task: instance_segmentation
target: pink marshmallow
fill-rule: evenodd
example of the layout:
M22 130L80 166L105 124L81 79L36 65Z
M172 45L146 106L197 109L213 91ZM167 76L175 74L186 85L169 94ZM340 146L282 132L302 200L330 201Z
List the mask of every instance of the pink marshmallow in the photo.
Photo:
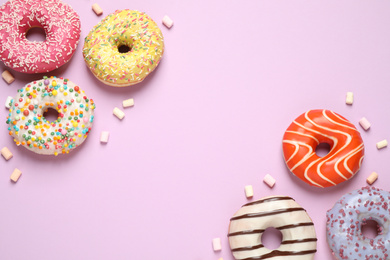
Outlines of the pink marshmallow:
M109 142L108 141L109 136L109 132L105 131L102 131L100 137L100 142L105 143Z
M359 123L364 130L368 130L371 126L370 122L364 117L360 119Z
M166 14L163 18L162 22L167 28L171 28L173 26L173 22Z
M263 182L265 183L271 188L275 185L276 181L271 175L268 174L264 177Z

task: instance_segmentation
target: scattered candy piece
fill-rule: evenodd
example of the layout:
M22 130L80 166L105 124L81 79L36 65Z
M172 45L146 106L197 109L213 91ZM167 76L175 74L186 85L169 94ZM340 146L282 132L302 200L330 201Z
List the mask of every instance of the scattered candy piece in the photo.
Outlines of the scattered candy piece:
M387 140L385 139L376 143L377 149L381 149L387 146L388 144Z
M3 148L2 148L0 152L1 154L7 161L13 157L13 155L10 150L6 147L5 147Z
M5 107L8 109L11 107L10 104L13 98L14 97L8 96L5 103Z
M171 28L173 26L173 22L166 14L163 18L162 22L167 28Z
M375 172L372 172L370 176L366 179L367 183L371 185L377 180L378 176L379 175Z
M368 130L371 126L370 122L364 117L360 119L359 123L364 130Z
M214 238L212 242L213 244L213 250L216 251L220 251L222 249L221 242L220 238Z
M120 119L123 119L125 115L125 113L118 108L116 106L113 111L113 114Z
M103 13L103 12L102 8L96 3L92 5L92 9L98 17L99 16Z
M19 169L15 168L13 172L10 177L10 178L13 182L17 182L20 177L22 173Z
M3 79L9 84L12 84L10 83L14 82L15 78L13 76L9 71L5 70L4 71L2 74Z
M223 260L222 256L221 258L217 259L219 260Z
M101 134L100 138L100 142L105 143L109 142L108 141L109 136L109 132L105 131L102 131Z
M351 105L353 104L353 92L347 92L346 99L346 104Z
M247 198L249 198L253 197L253 189L252 185L249 185L245 186L245 193Z
M125 108L134 106L134 99L126 99L128 100L124 100L122 103L123 107Z
M275 185L276 181L271 175L268 174L264 177L263 182L265 183L271 188Z

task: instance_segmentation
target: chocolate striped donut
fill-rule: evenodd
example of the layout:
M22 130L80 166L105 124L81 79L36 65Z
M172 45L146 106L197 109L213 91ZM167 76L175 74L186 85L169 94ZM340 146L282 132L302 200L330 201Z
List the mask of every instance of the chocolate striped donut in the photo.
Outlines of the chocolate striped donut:
M295 119L287 129L283 138L283 151L285 162L292 173L310 185L320 187L325 187L334 186L353 177L359 171L364 155L364 146L363 141L356 127L346 119L340 115L330 110L310 110ZM319 157L315 151L317 146L322 143L326 143L330 145L330 151L325 157Z
M288 260L312 260L316 251L317 240L313 222L305 210L290 197L286 196L270 196L246 204L241 207L230 220L228 237L231 250L235 259L240 260L257 260L268 259L279 260L283 259ZM281 244L278 249L272 250L267 248L261 243L261 238L265 230L270 227L276 228L282 233L283 237Z

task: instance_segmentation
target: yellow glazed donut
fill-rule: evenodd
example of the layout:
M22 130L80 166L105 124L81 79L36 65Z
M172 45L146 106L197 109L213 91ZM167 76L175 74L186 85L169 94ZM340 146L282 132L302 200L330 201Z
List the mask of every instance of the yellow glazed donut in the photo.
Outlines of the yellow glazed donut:
M109 15L93 28L85 39L83 50L83 55L87 65L96 78L108 85L118 87L133 85L140 82L156 68L162 57L164 50L164 45L162 33L158 26L149 16L142 12L131 10L119 10Z

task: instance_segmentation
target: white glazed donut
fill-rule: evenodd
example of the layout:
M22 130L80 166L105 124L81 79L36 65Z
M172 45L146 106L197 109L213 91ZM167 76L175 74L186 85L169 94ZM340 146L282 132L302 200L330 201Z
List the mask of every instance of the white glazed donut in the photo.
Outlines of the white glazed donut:
M95 105L92 99L88 99L80 87L67 79L52 77L44 77L43 79L29 83L23 88L18 90L16 97L10 101L10 108L7 120L9 135L13 136L17 146L21 145L38 154L55 155L62 153L67 153L71 150L79 146L85 140L91 129L94 118L94 113ZM47 121L43 114L49 108L55 109L58 113L58 118L53 122Z
M228 235L230 247L234 257L238 260L259 260L263 259L282 260L312 260L316 252L317 240L313 222L305 210L290 197L286 196L270 196L248 203L241 207L230 220L229 231ZM261 242L261 238L264 231L270 227L277 229L282 233L283 237L280 247L274 250L267 249Z

